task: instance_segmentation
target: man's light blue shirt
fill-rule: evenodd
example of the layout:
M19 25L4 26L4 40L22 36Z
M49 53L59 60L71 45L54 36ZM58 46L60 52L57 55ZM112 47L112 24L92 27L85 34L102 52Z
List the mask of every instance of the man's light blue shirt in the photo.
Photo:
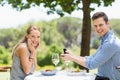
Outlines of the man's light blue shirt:
M88 69L93 69L98 68L98 74L96 75L108 77L111 79L109 80L120 80L120 70L118 70L117 71L116 66L120 66L120 41L115 35L111 29L102 39L101 37L101 43L97 50L95 54L91 56L86 56L86 65Z

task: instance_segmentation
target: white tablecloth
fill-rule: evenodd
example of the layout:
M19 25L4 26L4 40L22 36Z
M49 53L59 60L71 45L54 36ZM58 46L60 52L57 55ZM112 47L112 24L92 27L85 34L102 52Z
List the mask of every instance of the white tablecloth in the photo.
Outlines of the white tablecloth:
M94 80L95 76L95 75L88 73L83 74L85 75L78 75L80 76L76 75L78 76L74 75L71 75L73 76L67 75L68 74L64 71L59 71L55 74L57 75L49 76L47 76L41 75L40 70L39 72L35 72L34 74L28 76L23 80Z

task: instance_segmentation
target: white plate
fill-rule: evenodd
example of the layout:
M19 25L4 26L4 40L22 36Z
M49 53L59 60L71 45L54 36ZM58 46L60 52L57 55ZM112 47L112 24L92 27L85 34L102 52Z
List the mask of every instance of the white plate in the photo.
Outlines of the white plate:
M84 71L76 72L72 71L68 71L67 74L69 76L76 76L85 75L86 71L82 70Z
M56 70L49 70L51 71L42 70L41 73L42 75L47 76L51 76L56 74Z

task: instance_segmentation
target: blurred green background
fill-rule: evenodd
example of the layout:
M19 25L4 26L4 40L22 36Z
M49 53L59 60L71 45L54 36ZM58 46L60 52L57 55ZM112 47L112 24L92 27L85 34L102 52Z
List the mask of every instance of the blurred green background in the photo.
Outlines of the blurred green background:
M11 54L12 56L12 49L15 45L24 35L27 28L28 27L31 25L36 25L41 28L40 44L39 48L37 50L37 55L38 65L37 70L44 69L52 69L54 68L54 64L53 64L51 59L51 55L57 53L60 55L63 51L63 48L66 48L71 50L74 54L79 55L80 55L81 41L81 36L82 24L82 20L78 18L70 17L61 17L63 18L54 19L50 21L40 21L36 22L32 21L27 24L17 26L16 28L6 28L0 29L0 66L9 65L13 64L12 63ZM94 32L94 30L92 26L91 40L90 47L91 47L90 51L90 55L94 53L95 53L96 49L100 43L99 38ZM115 32L118 37L120 37L120 19L111 19L110 21L111 27ZM62 60L61 59L59 63L57 66L61 67L61 69L65 69L65 62ZM4 78L3 75L7 75L9 80L9 73L4 72L0 72L0 78L1 78L2 75L3 79L0 80L4 80L6 77ZM79 65L71 62L71 66L75 68L79 67L77 66Z

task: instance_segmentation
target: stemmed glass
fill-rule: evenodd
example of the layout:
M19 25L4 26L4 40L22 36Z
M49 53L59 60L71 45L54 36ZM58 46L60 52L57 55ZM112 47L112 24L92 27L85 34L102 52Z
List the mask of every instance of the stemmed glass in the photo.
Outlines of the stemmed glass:
M56 67L59 62L59 54L53 54L52 57L52 61L55 66Z
M68 59L66 62L65 60L66 66L66 71L69 71L69 65L70 61Z
M66 71L69 71L69 65L70 61L68 59L66 62L65 60L66 66ZM66 49L65 47L64 50L63 48L64 54L69 54L65 52L68 50Z

